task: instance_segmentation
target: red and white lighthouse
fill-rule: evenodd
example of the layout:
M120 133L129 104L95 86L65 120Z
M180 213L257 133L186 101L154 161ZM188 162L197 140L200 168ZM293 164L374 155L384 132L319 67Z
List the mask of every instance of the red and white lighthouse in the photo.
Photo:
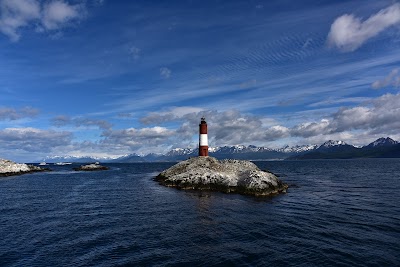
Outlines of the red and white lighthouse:
M208 141L207 128L207 124L204 117L201 118L201 122L199 125L199 156L208 156Z

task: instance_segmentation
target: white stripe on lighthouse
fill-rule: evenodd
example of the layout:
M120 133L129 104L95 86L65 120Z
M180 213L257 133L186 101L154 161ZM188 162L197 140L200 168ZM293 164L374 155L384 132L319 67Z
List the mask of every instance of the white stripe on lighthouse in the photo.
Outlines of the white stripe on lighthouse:
M207 134L200 134L200 138L199 142L200 144L198 145L203 146L208 146L208 138Z

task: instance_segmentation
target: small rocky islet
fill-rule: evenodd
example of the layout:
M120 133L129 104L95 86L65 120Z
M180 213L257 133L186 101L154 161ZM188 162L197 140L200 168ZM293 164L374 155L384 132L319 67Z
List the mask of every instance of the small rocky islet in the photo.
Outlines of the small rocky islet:
M109 170L109 167L104 166L100 165L97 163L91 163L93 164L82 165L78 167L74 168L72 168L76 171L96 171Z
M254 163L243 160L235 160L231 159L221 160L207 156L196 157L180 162L159 174L154 180L165 186L188 190L202 190L219 191L227 193L236 193L257 196L268 196L286 192L288 185L279 180L276 175L270 172L260 170Z
M50 169L46 168L42 168L37 166L20 163L12 162L14 161L4 159L0 159L0 177L4 177L11 176L19 175L29 173L39 172L50 171Z

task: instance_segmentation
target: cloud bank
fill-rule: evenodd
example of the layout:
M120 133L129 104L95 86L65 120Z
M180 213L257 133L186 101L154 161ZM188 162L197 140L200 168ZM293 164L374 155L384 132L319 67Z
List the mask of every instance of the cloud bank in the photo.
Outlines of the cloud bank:
M400 129L400 122L397 115L400 114L400 94L386 94L356 107L342 108L319 121L304 122L291 127L287 127L278 123L276 125L264 124L265 118L249 114L244 114L235 110L221 112L215 111L205 111L189 113L179 116L175 116L167 112L153 113L146 117L142 118L142 122L162 124L174 121L181 123L181 125L176 132L180 140L188 140L197 134L197 129L200 117L205 116L211 130L209 135L212 145L258 144L263 144L281 140L287 138L301 138L302 142L318 140L325 140L329 137L351 138L356 135L351 133L355 131L363 131L365 135L372 135L366 139L373 139L377 135L397 134Z
M0 146L2 149L17 150L23 150L29 152L38 152L45 153L53 151L56 148L63 147L69 144L72 140L72 136L71 132L63 131L43 130L35 128L27 127L29 128L7 128L0 131Z
M198 126L200 117L205 116L209 126L209 132L210 146L238 145L237 144L277 147L283 146L287 140L290 145L316 143L321 143L329 139L339 139L357 145L363 145L379 137L390 135L394 137L399 136L400 124L398 117L400 113L400 94L387 94L354 107L342 108L318 121L306 121L289 127L271 119L234 110L221 111L209 110L200 110L194 107L174 107L169 110L160 112L154 112L142 118L142 122L149 126L123 129L113 129L111 124L107 121L84 118L71 118L67 116L59 116L51 121L58 127L71 126L79 128L86 127L97 127L101 132L97 141L88 140L74 141L74 134L70 131L44 130L29 127L21 128L7 128L0 131L0 143L1 151L12 150L44 156L51 155L94 156L120 156L132 153L146 154L151 153L164 153L174 147L193 147L197 145ZM7 119L21 117L18 112Z
M387 94L368 102L369 105L352 107L353 108L342 108L340 109L329 117L318 122L308 122L297 125L290 129L290 135L294 137L301 137L305 138L328 135L337 134L347 132L355 131L359 130L373 135L378 135L397 134L400 129L400 122L398 119L398 115L400 111L400 94Z

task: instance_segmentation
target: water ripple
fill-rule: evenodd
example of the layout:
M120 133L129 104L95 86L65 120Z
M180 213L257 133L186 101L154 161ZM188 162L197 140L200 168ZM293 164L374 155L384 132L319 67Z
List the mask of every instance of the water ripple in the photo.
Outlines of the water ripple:
M94 174L76 173L68 171L22 176L0 180L1 203L0 208L0 266L149 266L217 266L366 266L400 266L400 183L399 160L361 160L353 161L256 162L261 168L280 173L284 181L299 186L290 188L288 194L263 199L212 192L195 192L178 190L161 186L152 180L156 173L172 164L129 164L113 165L111 171Z

